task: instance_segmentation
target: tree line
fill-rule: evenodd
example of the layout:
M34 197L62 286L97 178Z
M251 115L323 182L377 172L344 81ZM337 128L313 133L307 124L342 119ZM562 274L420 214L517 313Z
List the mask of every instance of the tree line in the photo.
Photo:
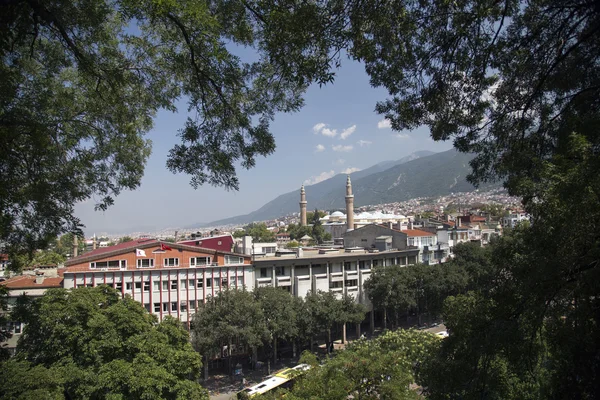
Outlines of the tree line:
M234 355L232 348L241 349L244 354L251 354L254 363L256 359L257 350L262 347L268 350L276 363L279 342L283 341L293 346L303 347L307 345L312 350L316 339L325 336L327 352L335 339L332 334L335 327L348 323L360 323L365 319L366 308L347 295L339 299L333 293L320 291L310 292L303 298L299 298L280 288L270 287L260 287L251 292L244 290L223 290L199 307L192 320L192 340L196 349L205 356L205 360L220 353L225 349L231 367Z
M419 264L412 266L378 266L374 268L370 277L364 284L368 296L376 310L383 312L383 319L384 329L388 328L388 320L391 324L390 329L398 328L402 318L408 319L411 314L416 315L418 324L422 323L422 316L426 316L428 320L434 320L442 315L444 301L447 297L473 290L479 290L486 287L486 283L491 279L489 275L489 248L483 247L478 243L461 243L453 248L453 257L448 263L427 265Z

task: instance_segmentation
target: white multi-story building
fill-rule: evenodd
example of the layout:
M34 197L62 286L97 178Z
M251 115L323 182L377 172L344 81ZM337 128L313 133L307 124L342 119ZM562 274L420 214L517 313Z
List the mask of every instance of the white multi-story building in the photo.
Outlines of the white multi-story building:
M523 221L528 221L530 220L530 216L526 213L522 211L511 211L508 215L502 218L502 226L504 227L508 227L513 228Z

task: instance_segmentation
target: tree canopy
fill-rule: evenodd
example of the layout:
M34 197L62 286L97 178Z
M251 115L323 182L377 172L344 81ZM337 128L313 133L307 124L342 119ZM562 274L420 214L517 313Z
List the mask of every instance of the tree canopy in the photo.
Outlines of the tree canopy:
M419 398L416 392L408 387L414 382L417 374L416 366L431 355L439 345L439 340L431 334L410 330L401 330L393 332L389 331L372 340L358 340L332 358L328 359L322 366L312 361L310 355L303 355L302 361L312 364L312 368L303 376L286 397L292 399L344 399L349 396L359 399L415 399Z
M196 381L201 365L200 355L194 351L189 341L189 336L179 321L169 317L157 324L156 318L147 312L141 304L128 297L122 298L119 292L106 286L100 286L93 288L80 288L68 291L63 289L52 289L39 299L20 298L12 318L26 323L23 333L19 341L16 356L3 364L0 373L3 384L0 388L0 397L23 398L34 398L43 394L53 398L130 398L169 399L184 398L207 399L207 394Z
M234 232L233 237L239 238L245 236L252 236L254 242L271 242L275 241L275 233L267 228L266 223L252 223L245 226L242 230L238 230Z

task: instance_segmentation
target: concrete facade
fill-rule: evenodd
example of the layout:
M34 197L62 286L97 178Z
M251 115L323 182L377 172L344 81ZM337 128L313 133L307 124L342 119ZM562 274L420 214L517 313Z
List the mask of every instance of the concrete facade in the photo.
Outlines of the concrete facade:
M368 249L377 248L377 238L383 236L391 236L391 248L394 249L403 250L407 248L407 234L401 231L400 231L379 225L371 224L359 228L345 233L343 237L344 239L344 246L347 248L358 247Z

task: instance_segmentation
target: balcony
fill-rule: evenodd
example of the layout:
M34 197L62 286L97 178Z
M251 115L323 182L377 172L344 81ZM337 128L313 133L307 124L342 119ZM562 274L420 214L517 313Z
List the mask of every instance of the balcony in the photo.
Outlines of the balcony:
M291 286L291 277L289 276L278 276L277 278L276 276L277 287Z
M259 287L268 287L272 286L272 279L270 278L257 278L256 281L256 286Z
M357 286L348 286L350 287L346 287L345 290L346 295L349 295L356 299L358 297L359 291L359 287Z
M344 279L344 273L342 272L334 272L330 273L330 282L336 282L343 281Z
M344 289L342 288L329 288L330 292L334 294L337 299L342 299L344 291Z
M350 271L345 271L345 278L346 280L357 279L358 275L358 271L354 270L348 270Z

